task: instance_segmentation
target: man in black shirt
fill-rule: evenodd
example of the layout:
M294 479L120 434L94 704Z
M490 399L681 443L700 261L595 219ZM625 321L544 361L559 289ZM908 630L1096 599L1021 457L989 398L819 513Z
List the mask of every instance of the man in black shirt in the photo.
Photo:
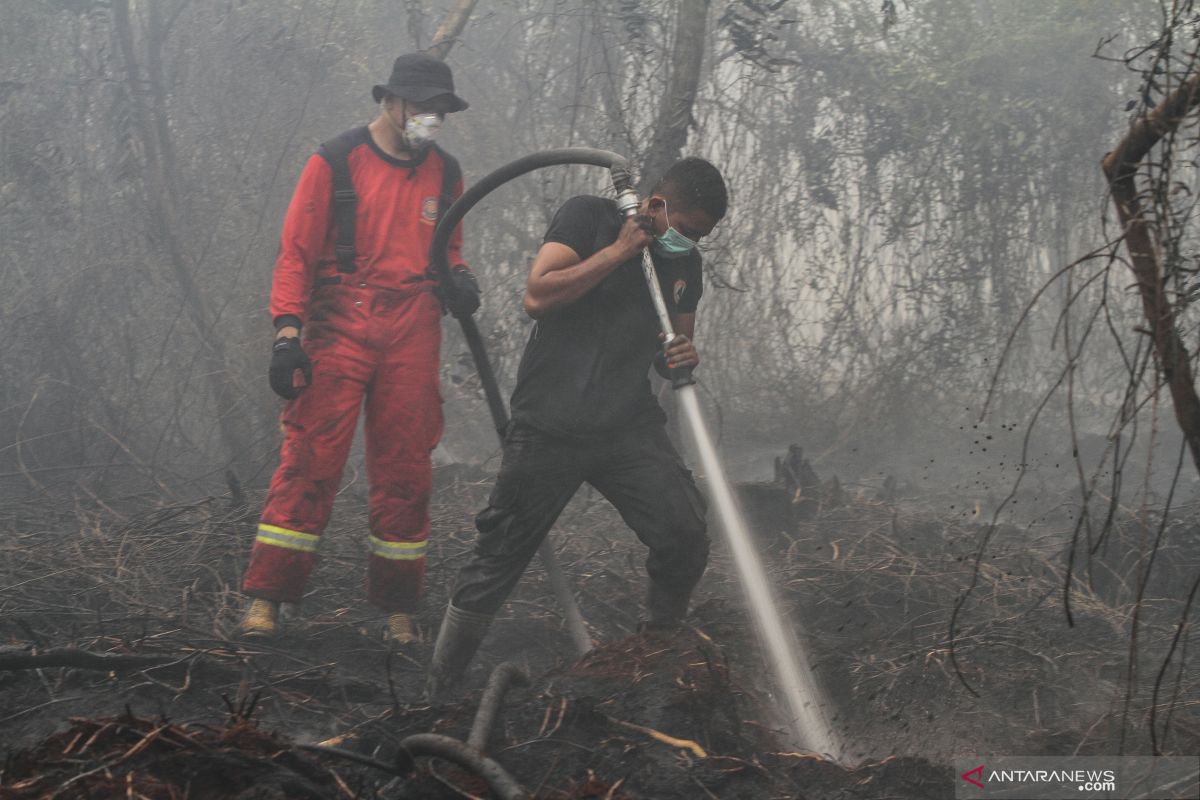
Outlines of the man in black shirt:
M727 189L718 169L704 159L684 158L670 168L631 218L623 221L614 201L588 195L571 198L559 209L530 270L523 308L536 322L520 363L499 473L487 507L476 518L478 537L471 558L459 572L435 647L430 682L433 694L450 687L460 678L491 622L560 513L582 483L587 481L605 496L648 549L647 626L677 626L686 613L689 597L705 568L708 551L704 499L664 430L665 415L652 394L647 371L653 364L664 377L672 370L689 370L700 363L692 341L697 304L702 294L701 259L695 242L709 233L727 211ZM644 248L649 248L677 336L665 349L641 264Z

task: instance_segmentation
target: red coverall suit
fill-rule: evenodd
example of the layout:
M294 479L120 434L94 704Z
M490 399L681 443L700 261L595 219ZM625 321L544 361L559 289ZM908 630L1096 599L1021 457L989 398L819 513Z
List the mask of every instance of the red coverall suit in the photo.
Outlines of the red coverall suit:
M369 601L387 613L415 611L423 592L431 487L431 454L444 428L438 375L442 310L426 268L442 189L443 161L432 147L410 162L387 156L368 136L349 153L348 164L358 200L356 215L356 272L340 273L334 253L332 215L332 170L321 154L312 155L303 171L284 221L281 249L275 265L270 307L273 320L290 314L303 322L304 346L313 363L311 385L286 405L281 418L284 436L280 464L272 479L243 586L245 594L276 601L298 602L312 568L319 538L329 519L364 398L366 459L370 491L370 551L367 584ZM461 263L461 228L451 237L450 264ZM461 195L461 179L452 194Z

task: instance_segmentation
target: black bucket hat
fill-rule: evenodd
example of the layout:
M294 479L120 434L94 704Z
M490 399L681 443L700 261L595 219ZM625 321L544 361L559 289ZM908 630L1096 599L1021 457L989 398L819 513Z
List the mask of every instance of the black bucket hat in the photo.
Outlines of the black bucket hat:
M388 94L416 102L424 102L439 96L448 95L452 103L451 112L465 110L469 104L454 93L454 85L450 67L443 62L424 53L411 53L397 57L388 84L374 86L372 91L376 104Z

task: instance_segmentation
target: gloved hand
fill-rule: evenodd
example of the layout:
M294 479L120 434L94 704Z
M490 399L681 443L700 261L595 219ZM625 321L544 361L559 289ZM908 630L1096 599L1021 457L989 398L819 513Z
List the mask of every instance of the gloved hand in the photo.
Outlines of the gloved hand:
M312 380L312 363L301 346L299 337L279 337L273 346L271 363L269 370L269 381L274 392L285 399L295 399ZM293 385L294 374L297 369L301 370L306 385L298 387Z
M456 265L450 270L448 281L439 284L435 292L442 303L444 309L457 318L469 316L475 312L480 306L480 288L472 272L463 265Z

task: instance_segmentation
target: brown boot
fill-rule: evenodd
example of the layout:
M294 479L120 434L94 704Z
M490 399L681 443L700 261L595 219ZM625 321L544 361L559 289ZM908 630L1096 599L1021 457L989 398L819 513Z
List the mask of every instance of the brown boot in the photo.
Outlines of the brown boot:
M239 627L239 636L244 639L265 639L272 638L278 635L280 629L279 618L279 603L274 601L260 598L253 598L245 612Z
M411 616L404 612L396 612L389 615L383 631L383 638L386 644L407 645L418 641L418 635Z

